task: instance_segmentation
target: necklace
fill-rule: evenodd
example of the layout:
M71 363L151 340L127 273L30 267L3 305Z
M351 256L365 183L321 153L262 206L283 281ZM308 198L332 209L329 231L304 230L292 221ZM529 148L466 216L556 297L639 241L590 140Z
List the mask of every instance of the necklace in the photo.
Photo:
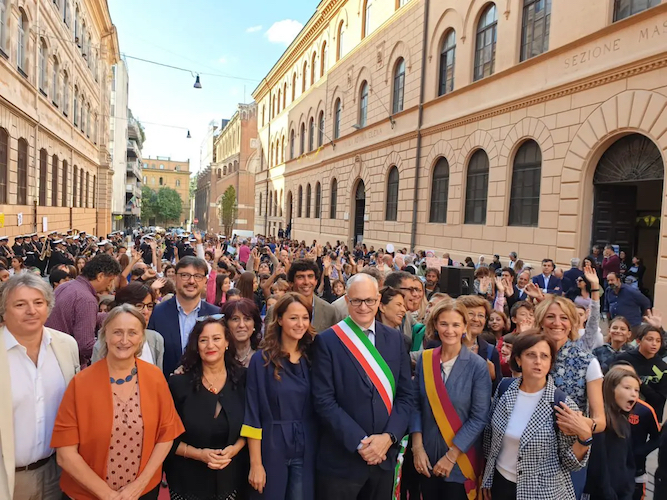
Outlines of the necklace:
M116 379L112 377L110 377L110 383L112 384L121 385L125 383L129 383L137 373L137 367L135 366L132 370L130 374L124 378Z
M248 357L250 353L251 349L251 347L249 346L244 356L240 356L240 355L237 351L236 359L241 363L243 363Z
M214 384L213 384L208 380L206 376L202 374L203 381L207 383L209 387L206 387L208 391L216 395L219 391ZM225 371L224 377L226 377L226 373Z

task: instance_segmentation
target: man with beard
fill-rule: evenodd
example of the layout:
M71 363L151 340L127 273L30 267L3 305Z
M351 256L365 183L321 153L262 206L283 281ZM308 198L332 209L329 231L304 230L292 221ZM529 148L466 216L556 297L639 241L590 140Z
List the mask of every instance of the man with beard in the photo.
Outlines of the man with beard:
M430 300L433 294L440 292L439 285L440 275L440 271L436 268L427 268L425 274L425 286L427 294L427 299Z
M637 328L641 325L643 316L648 315L651 311L651 304L649 299L638 290L630 286L624 285L615 273L608 273L607 278L608 286L604 295L606 308L609 312L611 320L617 316L622 316L626 318L632 327L633 334L636 334Z

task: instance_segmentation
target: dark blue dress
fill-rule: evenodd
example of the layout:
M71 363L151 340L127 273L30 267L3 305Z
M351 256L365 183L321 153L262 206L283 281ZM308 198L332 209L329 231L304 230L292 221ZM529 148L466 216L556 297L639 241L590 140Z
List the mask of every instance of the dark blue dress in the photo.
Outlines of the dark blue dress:
M267 479L263 494L253 491L250 498L269 500L284 500L288 481L287 464L288 459L303 458L303 500L314 500L314 469L317 439L316 419L311 398L311 378L309 365L303 356L296 365L283 358L279 381L274 378L274 364L266 365L263 355L263 350L259 350L253 356L248 367L245 417L241 434L246 437L261 439L262 462L266 472Z

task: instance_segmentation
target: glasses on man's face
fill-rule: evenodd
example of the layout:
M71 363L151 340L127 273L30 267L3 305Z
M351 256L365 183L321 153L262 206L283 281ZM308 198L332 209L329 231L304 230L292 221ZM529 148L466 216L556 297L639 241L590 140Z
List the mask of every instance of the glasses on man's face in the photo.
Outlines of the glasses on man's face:
M423 290L419 287L400 287L399 289L402 291L413 294L420 294L422 291Z
M214 315L201 316L196 318L196 322L200 322L208 320L212 320L219 321L224 318L224 314L212 314Z
M183 281L188 282L193 278L198 283L203 281L206 277L206 275L198 273L197 274L183 273L177 273L177 276Z
M154 309L155 305L154 301L150 303L141 303L135 304L135 307L140 310L142 311L145 309L151 311Z
M354 307L360 307L362 303L369 307L369 308L375 306L377 303L378 299L374 298L369 298L365 299L349 299L349 303Z

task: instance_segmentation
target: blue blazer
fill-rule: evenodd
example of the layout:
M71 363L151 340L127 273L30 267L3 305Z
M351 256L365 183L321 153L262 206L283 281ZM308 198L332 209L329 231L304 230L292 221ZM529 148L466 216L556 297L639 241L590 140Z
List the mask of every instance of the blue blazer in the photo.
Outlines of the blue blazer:
M161 334L164 339L164 347L163 372L167 378L175 371L179 364L183 351L184 347L181 342L179 317L177 307L176 298L175 296L156 306L149 321L148 328L156 331ZM212 305L202 300L198 315L199 317L211 315L220 313L220 308Z
M461 451L466 452L473 446L477 448L480 457L483 433L488 421L492 394L492 385L486 361L480 356L472 353L464 344L445 383L446 389L453 406L462 423L461 427L455 436L453 442ZM425 450L432 466L438 462L449 449L438 428L426 393L422 362L423 358L420 356L417 361L414 382L417 393L418 401L411 419L410 432L421 432ZM457 463L453 468L449 478L441 478L448 482L464 483L465 479ZM502 376L497 376L498 381Z
M547 293L558 295L562 295L563 292L561 279L558 278L552 275L549 279ZM532 278L533 283L537 284L543 291L544 287L544 276L541 274Z
M392 434L400 441L406 433L414 403L411 375L410 359L400 332L376 321L375 326L376 331L375 346L391 370L396 383L396 394L391 415L388 414L380 396L361 366L330 327L315 338L312 368L312 386L314 407L321 423L319 448L317 453L316 466L318 471L325 476L334 476L361 482L369 478L371 467L362 459L357 450L361 440L368 436L385 433ZM396 463L398 448L398 443L389 449L386 460L378 466L384 470L393 470Z
M576 287L576 282L579 277L583 277L584 275L583 271L577 268L572 268L564 272L562 282L563 294L567 293L571 289Z

